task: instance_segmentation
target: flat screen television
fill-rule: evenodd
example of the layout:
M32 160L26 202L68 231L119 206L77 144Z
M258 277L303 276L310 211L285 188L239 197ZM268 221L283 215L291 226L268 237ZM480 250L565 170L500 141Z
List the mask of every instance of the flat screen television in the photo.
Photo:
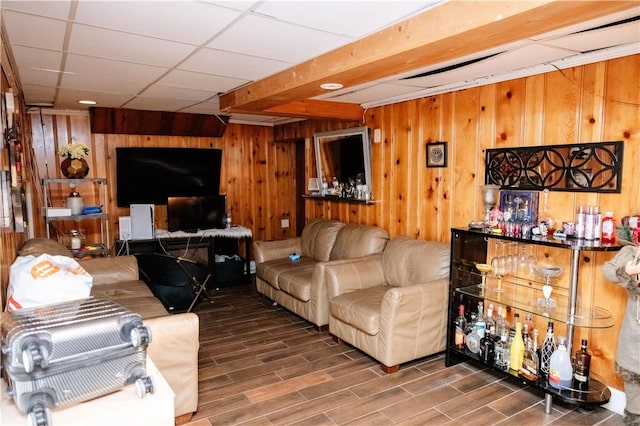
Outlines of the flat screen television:
M116 179L117 203L118 207L127 207L131 204L156 204L165 205L169 196L203 196L219 194L222 153L221 149L191 148L127 147L117 147L116 152Z
M173 232L177 231L194 232L205 229L224 228L225 224L224 220L226 215L226 197L223 195L212 195L208 196L168 197L167 206L168 232Z

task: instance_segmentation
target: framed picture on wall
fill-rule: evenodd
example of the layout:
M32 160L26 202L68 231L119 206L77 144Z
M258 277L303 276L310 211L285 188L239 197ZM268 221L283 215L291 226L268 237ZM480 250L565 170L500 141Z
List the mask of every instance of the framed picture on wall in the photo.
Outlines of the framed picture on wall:
M447 167L447 142L428 142L426 145L426 167Z

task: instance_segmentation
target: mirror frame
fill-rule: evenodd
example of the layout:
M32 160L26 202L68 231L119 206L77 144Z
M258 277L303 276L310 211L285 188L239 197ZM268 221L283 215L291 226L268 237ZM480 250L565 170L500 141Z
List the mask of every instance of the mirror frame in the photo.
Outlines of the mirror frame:
M621 193L622 182L623 141L587 143L491 149L486 150L485 184L499 185L503 189L515 189L584 192L609 193Z
M363 126L361 127L343 129L331 131L314 133L314 141L316 164L317 177L320 183L323 175L320 152L323 141L336 140L347 137L361 135L365 180L369 192L373 192L372 184L371 161L371 147L370 132L368 127ZM331 178L331 176L327 176L327 180Z

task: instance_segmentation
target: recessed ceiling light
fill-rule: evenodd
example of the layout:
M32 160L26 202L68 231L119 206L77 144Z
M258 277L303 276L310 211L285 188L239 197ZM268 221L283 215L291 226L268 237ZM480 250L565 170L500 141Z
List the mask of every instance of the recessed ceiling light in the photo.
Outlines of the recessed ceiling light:
M85 105L96 105L97 103L96 101L88 100L79 100L78 103Z
M343 88L343 85L339 83L324 83L320 85L321 88L327 90L337 90Z

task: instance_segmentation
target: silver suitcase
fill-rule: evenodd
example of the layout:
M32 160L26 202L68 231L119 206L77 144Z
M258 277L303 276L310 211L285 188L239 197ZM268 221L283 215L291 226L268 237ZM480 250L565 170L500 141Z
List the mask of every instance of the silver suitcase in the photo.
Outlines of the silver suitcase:
M84 299L3 313L0 329L2 341L2 369L9 391L20 411L28 417L29 424L50 425L50 409L69 406L116 391L128 384L135 383L138 396L142 397L153 390L152 380L146 375L146 349L151 339L149 328L143 326L141 316L107 299L97 298Z

